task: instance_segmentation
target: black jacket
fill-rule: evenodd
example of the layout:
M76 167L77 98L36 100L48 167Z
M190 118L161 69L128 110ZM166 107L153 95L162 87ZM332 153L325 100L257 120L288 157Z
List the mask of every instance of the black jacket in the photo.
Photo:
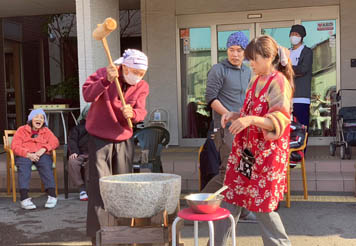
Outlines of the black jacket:
M81 120L79 124L71 129L69 134L68 141L68 145L69 155L76 153L79 155L82 154L88 154L88 145L89 135L86 129L85 128L85 120Z
M293 66L293 68L295 75L295 81L294 79L295 87L294 98L310 98L311 96L311 89L312 71L313 57L313 53L311 49L305 46L302 51L299 58L297 66Z

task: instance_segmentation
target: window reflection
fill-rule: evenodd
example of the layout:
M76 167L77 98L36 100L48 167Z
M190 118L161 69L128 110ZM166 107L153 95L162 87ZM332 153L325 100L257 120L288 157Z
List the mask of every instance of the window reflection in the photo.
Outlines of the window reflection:
M190 28L186 29L180 29L180 43L181 65L181 78L182 124L183 138L204 138L207 136L207 132L211 119L211 114L207 106L205 99L205 92L206 88L207 74L211 66L211 39L210 28Z
M310 126L309 131L311 136L335 136L336 130L336 103L335 99L337 74L336 73L336 20L320 20L318 21L305 21L301 23L306 29L307 35L304 40L304 43L313 50L313 59L311 95L310 116Z
M261 31L261 35L268 35L275 39L278 44L284 47L289 48L291 45L289 39L289 35L291 28L289 27L279 27L275 28L263 28Z

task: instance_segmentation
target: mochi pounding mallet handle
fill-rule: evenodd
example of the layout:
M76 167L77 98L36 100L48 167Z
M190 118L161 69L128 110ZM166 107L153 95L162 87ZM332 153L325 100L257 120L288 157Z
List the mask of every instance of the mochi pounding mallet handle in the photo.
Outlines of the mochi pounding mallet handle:
M109 17L105 19L105 20L102 24L98 24L97 27L93 32L93 38L97 40L101 40L109 62L109 64L113 64L112 58L110 52L107 42L106 37L107 36L113 31L117 28L117 23L114 19ZM115 77L115 82L118 93L123 106L125 108L126 104L122 91L120 84L117 77ZM127 118L127 121L130 128L133 128L132 122L130 118Z

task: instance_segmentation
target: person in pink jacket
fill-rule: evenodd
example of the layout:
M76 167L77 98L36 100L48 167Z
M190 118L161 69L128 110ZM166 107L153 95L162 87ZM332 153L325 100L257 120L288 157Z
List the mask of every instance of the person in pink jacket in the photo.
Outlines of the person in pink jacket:
M50 151L54 150L59 146L59 142L57 138L47 126L47 121L45 113L42 109L35 109L29 114L27 124L18 128L12 140L11 148L16 156L15 161L18 171L18 179L20 195L21 205L22 208L27 210L36 208L36 206L28 195L31 176L31 169L32 165L36 166L39 172L42 181L48 194L48 198L45 207L48 208L52 208L56 206L57 200L55 190L55 184L52 166L53 161L50 155Z
M94 245L96 233L100 228L100 222L107 221L113 221L113 219L107 219L110 215L105 211L103 202L100 194L99 179L105 176L116 174L132 173L133 145L131 139L133 131L129 126L127 121L128 117L134 123L143 121L147 113L146 108L146 98L149 93L149 86L147 82L142 79L145 74L148 67L147 55L137 50L129 49L124 52L123 56L107 67L98 69L95 73L89 76L83 86L83 96L85 100L91 104L86 120L86 128L89 134L88 150L89 154L88 208L87 221L87 235L91 238ZM122 88L127 107L123 107L114 81L116 76Z

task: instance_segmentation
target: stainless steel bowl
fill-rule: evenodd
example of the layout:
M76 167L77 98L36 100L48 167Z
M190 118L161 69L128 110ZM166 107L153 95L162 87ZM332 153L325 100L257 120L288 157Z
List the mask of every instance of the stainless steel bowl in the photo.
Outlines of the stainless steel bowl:
M224 197L223 195L219 195L215 196L216 197L211 200L207 201L203 201L214 193L195 193L197 194L192 194L185 196L185 198L188 204L193 211L197 213L202 213L206 214L213 213L220 207L221 202Z

